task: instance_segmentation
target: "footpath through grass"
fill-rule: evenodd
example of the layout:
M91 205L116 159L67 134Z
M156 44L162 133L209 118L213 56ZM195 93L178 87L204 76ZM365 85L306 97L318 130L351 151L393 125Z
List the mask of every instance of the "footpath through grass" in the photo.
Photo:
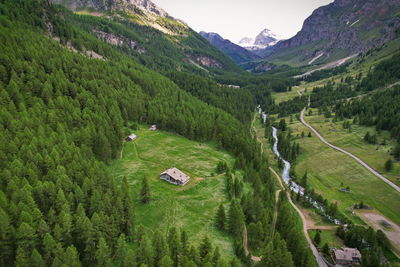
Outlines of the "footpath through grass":
M145 128L134 132L139 137L133 142L125 143L122 159L115 160L110 167L111 172L118 178L127 177L137 202L136 215L137 224L142 225L151 232L158 228L165 234L170 227L182 228L187 232L192 243L198 245L203 237L207 234L213 241L213 245L220 246L222 256L233 256L232 238L216 230L213 224L216 211L221 202L228 203L224 190L225 184L223 175L215 175L215 168L220 160L224 160L231 168L235 159L227 153L217 150L213 145L191 141L183 137L161 131L150 131ZM159 179L159 174L170 167L176 167L190 176L190 182L183 187L171 184ZM138 197L141 188L143 177L148 177L151 193L151 203L144 205L140 204Z

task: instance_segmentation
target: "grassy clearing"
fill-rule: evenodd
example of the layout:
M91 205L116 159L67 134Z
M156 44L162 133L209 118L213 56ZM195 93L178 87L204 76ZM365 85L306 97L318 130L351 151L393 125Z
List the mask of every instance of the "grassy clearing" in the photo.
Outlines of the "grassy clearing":
M273 99L274 99L276 104L290 100L300 95L297 92L297 90L303 91L304 90L296 86L297 87L293 87L291 91L287 92L278 92L280 93L274 92L272 95Z
M310 185L319 193L330 201L336 201L341 212L356 223L364 223L356 216L352 215L349 207L356 203L363 201L366 204L373 207L398 224L400 224L400 216L399 212L400 202L400 195L396 192L388 185L373 175L358 163L347 156L326 146L316 137L313 134L311 138L306 137L297 139L301 148L301 153L294 168L295 172L300 176L307 171ZM288 124L294 135L300 135L303 130L307 135L310 130L297 121ZM339 191L343 186L349 186L351 190L350 194ZM306 116L306 121L310 118Z
M343 121L334 123L332 120L328 120L321 115L317 115L313 116L308 116L306 121L317 129L327 141L339 147L344 149L360 158L380 173L398 185L400 185L400 162L394 162L392 171L387 172L384 166L386 161L390 158L390 150L395 146L395 142L390 137L390 133L386 131L383 131L378 134L378 144L369 144L362 139L368 131L372 134L376 133L375 127L368 127L357 125L351 125L351 130L350 132L342 127ZM386 145L380 145L384 139L386 141Z
M315 235L318 232L316 231L320 231L321 239L321 241L318 247L321 248L326 243L328 244L330 248L338 248L343 247L344 243L343 244L343 240L336 236L335 231L336 230L310 230L308 231L309 233L311 238L314 239Z
M188 234L191 242L197 245L206 234L213 240L213 244L219 246L223 256L233 256L232 238L216 230L212 223L217 208L221 202L228 203L224 190L225 186L223 175L214 175L215 167L220 160L225 160L229 166L233 165L234 159L231 155L217 150L212 144L198 143L173 134L161 131L152 132L146 129L142 129L135 132L138 137L134 142L125 143L122 159L113 162L110 169L114 175L121 178L126 176L131 185L134 195L138 197L143 177L148 178L152 196L152 201L147 205L137 204L137 222L150 230L158 229L165 233L169 227L173 226L184 229ZM177 167L191 177L190 182L183 187L173 185L159 179L159 173L171 167Z

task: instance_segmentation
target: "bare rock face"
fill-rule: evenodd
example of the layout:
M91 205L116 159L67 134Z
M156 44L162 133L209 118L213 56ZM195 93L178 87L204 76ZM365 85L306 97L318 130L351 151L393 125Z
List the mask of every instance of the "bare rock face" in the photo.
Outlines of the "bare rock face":
M400 22L400 17L396 15L400 10L400 0L337 0L330 4L319 8L314 11L311 16L306 19L300 32L290 39L278 43L275 47L273 54L279 53L282 49L302 46L313 42L319 45L318 49L312 48L303 52L305 57L312 58L322 51L327 55L336 48L346 52L348 55L366 51L373 47L382 45L386 42L396 38L399 34Z
M214 59L210 57L202 55L189 55L188 57L197 63L203 66L208 67L222 69L223 67L223 65L221 63Z
M125 44L131 49L136 51L141 54L145 53L145 49L143 48L138 47L137 42L136 42L132 40L128 40L125 38L117 35L113 33L108 33L101 31L96 30L92 31L94 32L98 39L99 39L112 45L117 46L122 46Z

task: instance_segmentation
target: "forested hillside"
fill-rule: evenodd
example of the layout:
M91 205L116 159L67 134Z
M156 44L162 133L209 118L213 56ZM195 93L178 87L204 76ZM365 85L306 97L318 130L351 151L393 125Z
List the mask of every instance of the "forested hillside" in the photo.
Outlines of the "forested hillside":
M170 130L196 140L213 140L234 154L241 153L248 158L253 158L254 145L247 136L247 131L241 123L225 112L202 102L180 89L168 79L137 64L110 46L82 32L75 26L63 18L64 14L61 9L45 6L42 2L25 0L20 2L2 1L0 7L0 48L0 96L1 182L0 202L1 230L1 265L38 266L67 264L75 266L97 264L104 267L126 241L137 241L139 236L134 234L134 204L126 182L111 179L105 168L105 164L115 157L126 134L124 127L132 122L157 123L160 128ZM54 32L74 36L73 42L82 42L82 52L69 48L70 40L66 39L60 43L50 38L47 31L48 24L54 26ZM88 57L84 51L93 51L104 56L103 60Z
M166 34L151 27L138 23L140 20L140 12L137 14L128 13L124 11L119 11L115 13L106 13L101 16L95 16L90 13L80 13L76 14L66 10L62 11L67 20L73 22L77 27L103 41L110 44L122 52L136 59L138 63L142 64L151 69L158 71L165 72L173 70L181 70L199 74L205 76L210 72L229 71L242 71L231 59L209 43L192 29L173 24L174 21L163 18L158 19L164 21L178 34ZM62 41L69 40L78 50L87 47L87 41L84 41L70 30L56 33L61 37Z

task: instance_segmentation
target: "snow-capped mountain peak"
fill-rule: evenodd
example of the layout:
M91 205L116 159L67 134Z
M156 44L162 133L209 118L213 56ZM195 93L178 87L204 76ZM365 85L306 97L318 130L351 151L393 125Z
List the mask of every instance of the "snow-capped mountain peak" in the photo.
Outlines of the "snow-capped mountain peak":
M240 40L238 44L243 47L249 50L255 50L264 49L274 45L279 41L281 40L281 38L270 30L269 29L265 29L259 33L255 38L245 37Z

